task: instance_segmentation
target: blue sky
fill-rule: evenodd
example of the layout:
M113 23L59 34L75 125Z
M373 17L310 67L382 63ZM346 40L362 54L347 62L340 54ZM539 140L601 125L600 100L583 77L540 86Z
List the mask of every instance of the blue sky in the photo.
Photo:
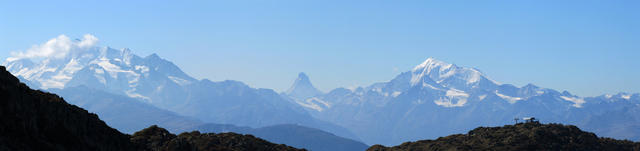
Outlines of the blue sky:
M118 48L129 48L142 57L154 53L172 61L195 78L207 78L216 81L230 79L242 81L254 87L272 88L278 91L286 90L293 82L299 72L306 72L317 87L325 91L339 87L365 86L377 82L388 81L401 72L406 71L430 57L463 66L478 68L495 81L522 86L529 83L562 91L567 90L575 94L587 96L621 92L640 92L640 6L638 1L445 1L291 1L164 1L24 1L0 1L0 59L10 57L10 52L24 50L62 34L79 39L85 34L92 34L100 39L100 45Z

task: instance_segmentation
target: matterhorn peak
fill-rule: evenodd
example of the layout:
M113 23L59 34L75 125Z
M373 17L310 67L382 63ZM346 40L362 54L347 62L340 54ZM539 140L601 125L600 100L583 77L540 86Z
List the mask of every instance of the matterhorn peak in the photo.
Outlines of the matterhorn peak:
M315 88L310 81L308 76L303 72L300 72L297 78L293 84L286 92L286 94L296 99L304 99L315 96L315 95L322 94L322 92Z
M297 81L298 80L302 80L310 83L309 80L308 76L303 72L300 72L298 75Z

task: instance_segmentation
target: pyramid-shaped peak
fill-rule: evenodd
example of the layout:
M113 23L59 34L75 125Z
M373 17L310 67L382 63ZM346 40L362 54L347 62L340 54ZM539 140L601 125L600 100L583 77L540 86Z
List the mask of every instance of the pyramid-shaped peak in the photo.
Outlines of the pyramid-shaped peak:
M305 98L314 96L322 93L314 87L312 83L310 82L309 78L304 72L300 72L297 78L293 84L286 92L286 94L291 96L295 98L303 99Z
M298 75L298 79L307 79L308 80L309 79L307 75L303 72L300 72Z
M294 91L291 89L300 88L311 88L315 89L311 83L308 76L303 72L300 72L292 87L291 87L289 91Z

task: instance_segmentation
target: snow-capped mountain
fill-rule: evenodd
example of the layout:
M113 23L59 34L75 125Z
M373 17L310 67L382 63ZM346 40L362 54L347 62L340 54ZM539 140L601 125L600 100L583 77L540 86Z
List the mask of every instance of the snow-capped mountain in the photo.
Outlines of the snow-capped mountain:
M160 58L155 54L142 58L132 54L129 49L124 49L118 50L107 47L92 47L82 51L77 51L61 58L45 58L35 63L29 58L24 58L15 60L11 60L4 63L10 72L23 79L42 89L73 87L83 85L113 93L122 94L147 101L152 101L152 96L167 92L160 88L169 88L189 84L195 82L195 79L187 75L172 63Z
M308 110L314 117L335 123L347 128L354 132L367 143L374 144L396 145L402 142L423 139L431 139L454 133L460 133L479 126L494 126L512 123L514 117L534 116L545 122L558 122L577 125L604 136L640 140L638 133L623 133L612 129L625 129L625 132L636 132L635 128L640 127L640 114L632 114L640 111L640 100L637 94L630 94L606 95L598 97L579 97L565 91L561 92L551 89L541 88L532 84L519 87L508 84L501 84L490 79L485 74L474 68L461 67L431 58L429 58L410 71L402 73L388 82L375 83L367 87L362 87L352 90L341 88L335 89L325 94L315 96L307 99L327 103L320 109ZM608 117L611 116L623 116L630 117L625 120L613 118L615 124L603 125L595 119ZM307 104L301 107L309 108Z
M476 69L463 67L459 67L453 64L446 63L442 61L437 60L433 58L428 58L427 60L413 68L411 72L411 79L410 84L413 86L417 85L428 86L430 85L434 87L441 85L448 88L460 90L464 91L468 91L476 88L487 89L491 89L495 88L498 84L496 82L489 79L482 73Z

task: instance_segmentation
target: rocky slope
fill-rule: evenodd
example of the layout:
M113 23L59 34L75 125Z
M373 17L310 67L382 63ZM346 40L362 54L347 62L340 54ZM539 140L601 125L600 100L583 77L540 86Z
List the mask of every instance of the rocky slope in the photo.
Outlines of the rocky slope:
M0 99L0 135L0 150L132 150L133 146L128 140L129 136L125 135L110 127L100 120L97 115L90 113L83 109L67 103L61 98L56 95L36 90L32 90L9 73L5 68L0 66Z
M458 134L445 137L441 137L435 140L423 140L415 142L407 142L397 146L391 147L387 147L380 145L375 145L368 149L368 151L394 151L417 150L575 150L584 151L609 150L613 151L628 150L640 150L640 143L623 140L617 140L609 138L599 138L594 133L581 131L578 127L570 125L552 124L541 124L538 122L532 122L528 123L521 123L514 125L506 125L502 127L480 127L470 131L466 134Z

